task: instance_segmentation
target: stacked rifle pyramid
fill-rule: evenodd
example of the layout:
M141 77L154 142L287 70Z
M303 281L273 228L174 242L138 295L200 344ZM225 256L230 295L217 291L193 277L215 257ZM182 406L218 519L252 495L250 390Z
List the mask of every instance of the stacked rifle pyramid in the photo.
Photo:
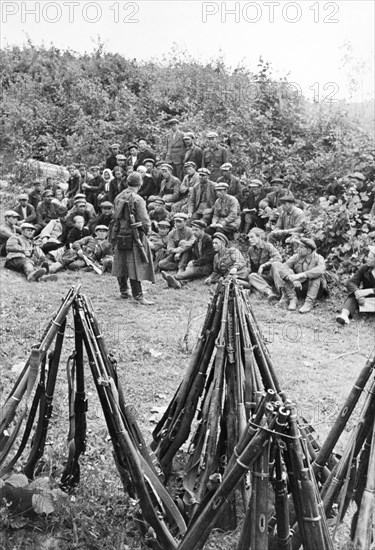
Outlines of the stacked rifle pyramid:
M77 288L69 291L58 311L48 324L39 344L33 348L22 372L2 408L0 422L0 477L6 480L17 463L31 480L42 457L51 416L53 395L68 313L72 308L75 328L75 348L68 361L69 402L71 422L68 439L68 456L60 482L65 491L77 490L80 476L79 457L85 451L86 433L85 363L84 352L96 386L113 446L116 463L125 491L138 500L142 515L141 526L149 544L162 550L192 550L203 548L213 528L239 532L237 550L333 550L336 529L352 503L356 506L350 530L355 550L369 550L373 541L375 487L375 349L364 366L323 445L319 445L313 429L297 416L296 407L281 388L271 359L253 312L248 295L233 277L219 282L182 381L162 418L154 430L151 446L147 445L128 404L117 376L116 360L108 353L90 302ZM168 485L175 455L188 441L188 448L182 484L177 497L172 498ZM335 447L361 397L363 402L359 418L341 457L334 455ZM53 351L46 355L55 340ZM25 405L17 412L21 400Z

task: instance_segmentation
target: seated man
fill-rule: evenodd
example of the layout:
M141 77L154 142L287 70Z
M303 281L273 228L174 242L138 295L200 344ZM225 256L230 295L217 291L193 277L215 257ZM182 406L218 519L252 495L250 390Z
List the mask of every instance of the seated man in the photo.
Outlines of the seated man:
M272 266L276 275L281 278L284 283L283 289L285 298L289 301L288 309L292 311L297 309L297 291L299 295L305 296L305 300L304 304L299 310L300 313L308 313L312 309L319 292L324 287L323 278L326 268L324 258L316 252L316 244L311 238L300 238L298 252L291 257L284 263L274 262Z
M90 235L90 231L85 225L85 221L84 217L80 215L75 215L73 221L74 225L69 231L67 237L67 245L69 245L89 235Z
M281 241L284 243L287 238L302 232L305 225L305 216L304 211L294 205L295 201L293 194L289 192L278 200L282 205L282 212L277 221L274 230L268 235L268 241L275 245L277 241Z
M143 161L143 165L140 165L137 168L137 172L141 166L145 167L145 172L142 177L143 181L142 186L138 193L143 199L147 202L151 196L156 196L160 190L158 187L158 176L155 170L155 160L152 158L147 158Z
M39 234L42 229L53 219L58 219L58 214L57 212L58 208L56 204L52 203L53 197L53 193L51 189L46 189L42 194L42 201L38 205L36 211L37 218L36 221L36 234Z
M247 280L249 272L245 260L240 252L237 248L228 246L229 244L228 238L222 233L219 232L214 234L213 239L213 246L215 253L212 274L205 280L205 284L212 284L218 282L220 278L229 275L236 276L242 279Z
M92 233L95 233L95 228L99 225L104 225L109 228L114 219L114 208L113 204L108 201L103 201L99 206L101 213L97 218L92 220L89 224L89 228Z
M199 182L195 185L193 187L188 197L188 220L203 219L208 226L211 222L213 212L213 208L216 200L215 183L209 180L210 172L206 167L198 169Z
M255 227L249 231L248 237L250 245L248 255L251 272L249 276L249 280L250 286L263 293L268 297L270 301L274 298L277 299L280 297L280 290L283 285L282 281L276 277L273 268L275 262L282 262L282 259L277 249L270 243L265 241L265 233L262 229ZM272 288L275 283L277 294L272 292Z
M164 259L168 256L167 248L168 242L168 235L171 228L170 222L166 220L162 220L158 223L157 230L151 232L149 238L148 238L153 257L154 263L154 269L155 273L160 271L159 262Z
M239 202L242 195L242 186L239 178L232 174L232 170L233 166L230 162L225 162L220 168L221 176L218 178L216 183L223 183L223 182L228 184L228 195L234 196Z
M351 316L353 318L356 311L365 305L366 298L374 296L374 303L375 301L375 246L369 246L369 251L365 265L361 266L357 273L346 282L346 286L348 291L348 296L345 302L341 313L336 317L336 321L342 325L349 324Z
M173 169L171 165L165 163L160 166L160 170L163 176L161 183L160 189L159 196L163 198L165 202L167 209L170 209L173 203L175 203L179 200L180 196L180 191L181 181L176 177L172 175ZM150 196L150 203L154 200L155 196Z
M33 239L36 229L34 225L24 222L20 227L21 235L14 235L9 238L6 245L7 256L5 264L6 268L25 274L28 281L36 281L40 280L44 281L57 279L57 275L47 275L49 268L49 264L45 260L44 254L39 247L35 245Z
M70 262L67 266L69 270L76 270L83 269L92 270L92 266L86 261L85 257L101 267L103 272L107 271L111 272L113 261L112 247L108 239L108 227L103 225L98 225L95 230L95 237L89 235L81 239L76 241L72 244L72 248L76 253L77 257L74 261Z
M24 222L33 224L36 220L37 217L35 208L29 203L29 198L26 193L24 194L20 194L18 197L19 204L13 210L19 214L19 225Z
M229 239L233 239L234 233L238 230L241 221L240 212L240 206L237 199L234 196L228 195L228 184L224 182L215 184L215 189L218 199L215 201L212 220L210 227L207 229L207 233L211 235L218 231L225 233Z
M265 198L266 194L263 188L262 182L258 179L252 179L243 190L240 204L242 211L241 218L240 233L247 234L251 228L258 227L264 230L267 220L265 217L261 217L259 205L261 201Z
M61 206L58 209L58 214L59 218L56 220L51 220L40 233L39 237L42 243L41 248L45 254L49 253L51 255L52 252L67 245L68 243L68 234L70 230L66 225L66 220L68 211L65 207Z
M69 210L66 222L67 227L72 228L74 225L74 218L78 215L83 217L85 222L84 225L89 227L95 223L97 216L94 207L89 203L87 203L86 199L80 195L77 195L74 200L74 204L73 209Z
M178 213L174 215L175 228L168 234L167 257L159 262L160 269L167 271L178 269L178 273L184 272L188 262L187 255L183 253L187 251L193 246L194 240L194 235L192 229L186 226L187 215L183 213Z
M19 219L19 214L15 211L11 210L7 210L4 214L4 223L0 225L0 246L1 256L6 256L6 244L9 238L13 235L21 233L17 223Z
M187 201L188 203L188 198L192 189L199 181L199 177L196 171L196 167L195 162L189 161L184 164L184 167L186 174L184 177L180 187L180 197L178 201L172 205L171 210L173 213L180 212L188 213Z
M194 220L191 225L195 240L195 241L190 251L186 252L188 256L188 262L185 271L176 275L175 277L166 274L162 272L163 277L165 278L169 286L176 288L181 288L181 281L185 281L198 278L205 277L211 274L213 267L213 260L215 252L213 248L211 237L205 233L206 223L202 220Z
M170 212L166 208L164 199L160 197L156 197L153 203L153 209L149 211L149 215L151 222L151 226L154 231L158 231L158 226L161 221L169 221L171 217Z
M91 171L93 178L88 182L83 183L81 188L85 193L87 202L91 204L97 210L99 202L98 197L103 194L105 186L105 182L103 178L100 173L100 167L96 165L91 167Z

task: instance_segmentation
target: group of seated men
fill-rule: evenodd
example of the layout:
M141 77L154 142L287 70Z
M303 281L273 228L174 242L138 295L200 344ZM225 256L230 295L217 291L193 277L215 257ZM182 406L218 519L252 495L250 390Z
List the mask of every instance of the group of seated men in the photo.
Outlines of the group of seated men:
M129 145L126 155L121 153L119 144L113 144L103 166L93 166L88 170L84 164L69 167L69 180L62 185L50 180L43 190L40 182L36 182L31 193L18 195L18 204L6 212L0 230L1 254L7 256L5 267L24 272L29 280L47 280L61 269L112 270L112 249L110 238L114 200L127 186L127 176L134 171L140 172L143 183L138 193L146 202L153 229L148 236L154 259L155 270L160 272L171 287L180 288L186 280L203 277L208 285L228 274L235 275L247 286L267 296L270 301L286 302L290 311L298 308L298 294L303 293L305 300L299 311L304 314L311 310L318 295L324 291L325 260L316 252L316 243L305 234L307 225L304 212L289 189L289 182L279 176L264 184L259 178L241 179L234 175L228 149L220 143L216 132L207 133L207 148L197 147L193 132L180 132L177 121L172 119L163 161L158 161L144 138ZM236 242L239 235L245 237L249 248L243 256ZM363 184L363 174L351 174L353 186ZM288 241L293 253L285 262L283 249ZM177 270L175 277L169 273Z

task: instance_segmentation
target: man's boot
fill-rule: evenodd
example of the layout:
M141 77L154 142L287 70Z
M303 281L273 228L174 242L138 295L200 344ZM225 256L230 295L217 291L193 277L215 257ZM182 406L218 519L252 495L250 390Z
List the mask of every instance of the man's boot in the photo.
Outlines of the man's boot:
M181 289L182 285L181 282L171 275L166 273L165 271L161 271L161 274L162 276L165 280L170 288L179 289Z
M131 297L131 293L129 288L128 285L128 278L126 277L118 277L118 282L120 290L120 295L122 299L128 299Z
M53 262L49 267L49 273L52 274L53 274L63 269L63 264L59 262Z
M48 282L46 281L54 282L58 280L58 276L55 274L46 274L39 278L39 282Z
M135 298L135 301L140 304L142 305L149 306L154 305L155 302L148 300L142 296L143 297L137 298Z
M299 310L300 313L302 314L310 312L313 308L314 304L314 300L308 297L307 296L303 305Z
M298 302L296 293L294 287L290 287L289 285L284 286L284 290L289 302L288 309L290 311L295 311L297 308L297 304Z
M31 272L27 275L27 279L30 283L32 281L36 281L39 279L44 275L46 275L47 271L45 268L39 268Z
M349 310L348 310L344 308L340 314L336 316L336 320L339 324L343 325L351 323L350 322L349 316L350 314Z

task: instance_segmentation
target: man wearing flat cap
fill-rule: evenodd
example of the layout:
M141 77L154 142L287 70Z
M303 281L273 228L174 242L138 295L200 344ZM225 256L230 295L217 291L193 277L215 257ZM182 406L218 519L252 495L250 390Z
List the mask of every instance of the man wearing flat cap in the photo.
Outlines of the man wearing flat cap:
M185 147L183 138L185 133L178 129L179 122L177 118L173 118L167 122L169 130L166 136L165 152L164 157L166 162L172 166L173 174L176 177L181 181L183 177L183 167L185 152Z
M138 170L136 169L141 165L145 165L145 160L148 159L152 159L155 164L156 160L156 156L154 152L150 147L146 139L142 137L138 141L138 148L137 157L136 161L134 165L134 170Z
M149 215L152 225L152 229L156 231L158 230L158 226L161 221L169 221L173 217L171 213L166 209L164 199L161 197L156 197L153 203L153 208L149 211Z
M82 184L82 189L86 196L86 199L88 203L92 204L96 211L98 208L98 196L105 192L105 182L103 178L100 173L100 167L97 165L95 165L90 168L91 173L93 177L90 181Z
M155 169L155 160L152 158L147 158L143 161L143 165L138 165L137 172L141 168L145 168L145 172L143 175L143 183L141 188L138 194L147 202L151 196L155 196L159 193L160 189L158 185L159 177L158 173Z
M210 180L210 171L206 168L200 168L198 171L199 182L193 186L189 194L187 203L188 207L188 219L192 221L198 219L203 219L208 226L211 222L214 205L216 201L215 183Z
M41 280L57 280L57 275L46 275L49 270L49 265L46 261L45 256L41 249L35 244L33 240L36 228L33 224L25 222L20 227L21 233L10 237L6 244L6 248L7 256L5 264L5 268L24 274L29 282Z
M66 224L68 228L72 228L74 225L74 217L78 215L84 217L84 225L89 228L95 221L97 217L94 209L92 205L86 201L84 197L77 195L74 200L74 204L73 209L69 210L68 215L66 220Z
M117 158L116 158L120 151L120 144L118 143L114 143L109 147L110 153L111 154L107 157L105 167L110 170L112 171L117 164Z
M240 179L233 175L232 172L233 167L231 163L228 162L223 164L220 168L221 176L217 179L217 183L228 183L228 195L234 196L240 203L242 196L242 186L240 182Z
M277 210L281 205L280 199L285 195L289 193L288 185L287 181L281 178L272 178L271 183L272 191L266 194L266 196L260 201L259 205L259 209L263 211L266 216L271 220L277 219Z
M114 219L114 208L112 203L108 201L104 201L99 205L99 209L101 212L97 218L89 222L89 229L93 234L95 232L95 228L99 225L104 225L109 229Z
M180 191L181 181L177 177L173 176L173 167L167 163L163 163L160 167L160 171L163 177L161 182L160 191L158 196L164 199L167 208L171 208L172 204L178 201L180 196ZM149 198L150 204L152 204L155 198L155 194Z
M185 146L184 165L185 167L187 162L193 162L196 168L200 168L202 165L202 160L203 154L202 149L195 144L195 135L191 132L186 132L183 137L183 141Z
M284 263L275 262L271 265L277 272L277 276L285 283L282 289L284 301L289 302L288 309L292 311L297 310L298 297L305 297L304 303L299 310L300 313L307 313L311 311L319 292L323 293L325 287L325 283L323 279L326 267L324 258L316 252L316 245L313 239L300 237L298 241L298 252L292 256Z
M211 224L207 231L211 235L219 230L226 234L226 235L231 241L235 232L239 229L241 220L240 213L240 206L238 200L233 196L228 195L228 184L224 182L215 184L215 188L217 199L214 205L213 215Z
M4 222L0 226L0 246L1 256L6 256L6 243L12 235L20 234L20 230L17 224L19 217L19 213L13 210L7 210L4 214Z
M276 244L276 242L280 241L284 243L287 238L298 235L298 234L303 232L306 224L305 215L301 209L295 206L295 197L290 191L278 200L282 205L282 211L276 223L275 227L268 236L269 243Z
M13 210L19 214L19 219L18 224L23 223L21 222L34 223L37 217L35 208L30 204L28 200L28 195L25 193L23 193L18 196L18 205Z
M162 220L157 224L157 228L151 232L148 239L150 244L150 248L152 252L154 263L154 267L155 273L160 272L159 262L164 259L168 256L167 248L168 244L168 235L171 229L171 223L166 220Z
M238 249L230 246L227 237L222 232L218 232L213 235L213 246L215 253L213 265L213 273L205 280L205 284L213 284L219 281L220 278L229 275L235 276L245 280L247 280L249 274L245 259Z
M242 210L241 217L240 233L247 234L253 227L257 227L264 229L267 221L265 217L260 215L260 202L266 197L266 192L264 191L262 181L256 178L254 178L248 182L242 191L242 200L239 202Z
M219 144L219 138L217 132L207 132L207 147L203 151L202 166L209 169L211 173L211 180L216 183L218 179L221 175L220 167L225 163L229 162L229 153L228 149L220 145Z
M181 184L180 189L180 197L178 201L172 205L171 209L172 213L181 212L188 213L188 207L187 205L189 196L193 187L199 182L199 176L196 170L196 166L193 161L189 161L184 164L184 169L186 174Z
M194 241L194 235L192 229L186 226L187 215L183 213L176 213L173 218L175 226L169 234L168 239L167 252L168 254L166 258L159 262L159 266L161 270L168 271L178 269L178 273L181 273L185 271L188 260L188 255L187 253L193 245Z
M53 219L58 219L58 206L52 202L53 196L53 192L49 189L45 189L42 194L42 198L41 202L37 205L36 213L37 217L35 227L36 225L35 236L39 234L42 229Z

